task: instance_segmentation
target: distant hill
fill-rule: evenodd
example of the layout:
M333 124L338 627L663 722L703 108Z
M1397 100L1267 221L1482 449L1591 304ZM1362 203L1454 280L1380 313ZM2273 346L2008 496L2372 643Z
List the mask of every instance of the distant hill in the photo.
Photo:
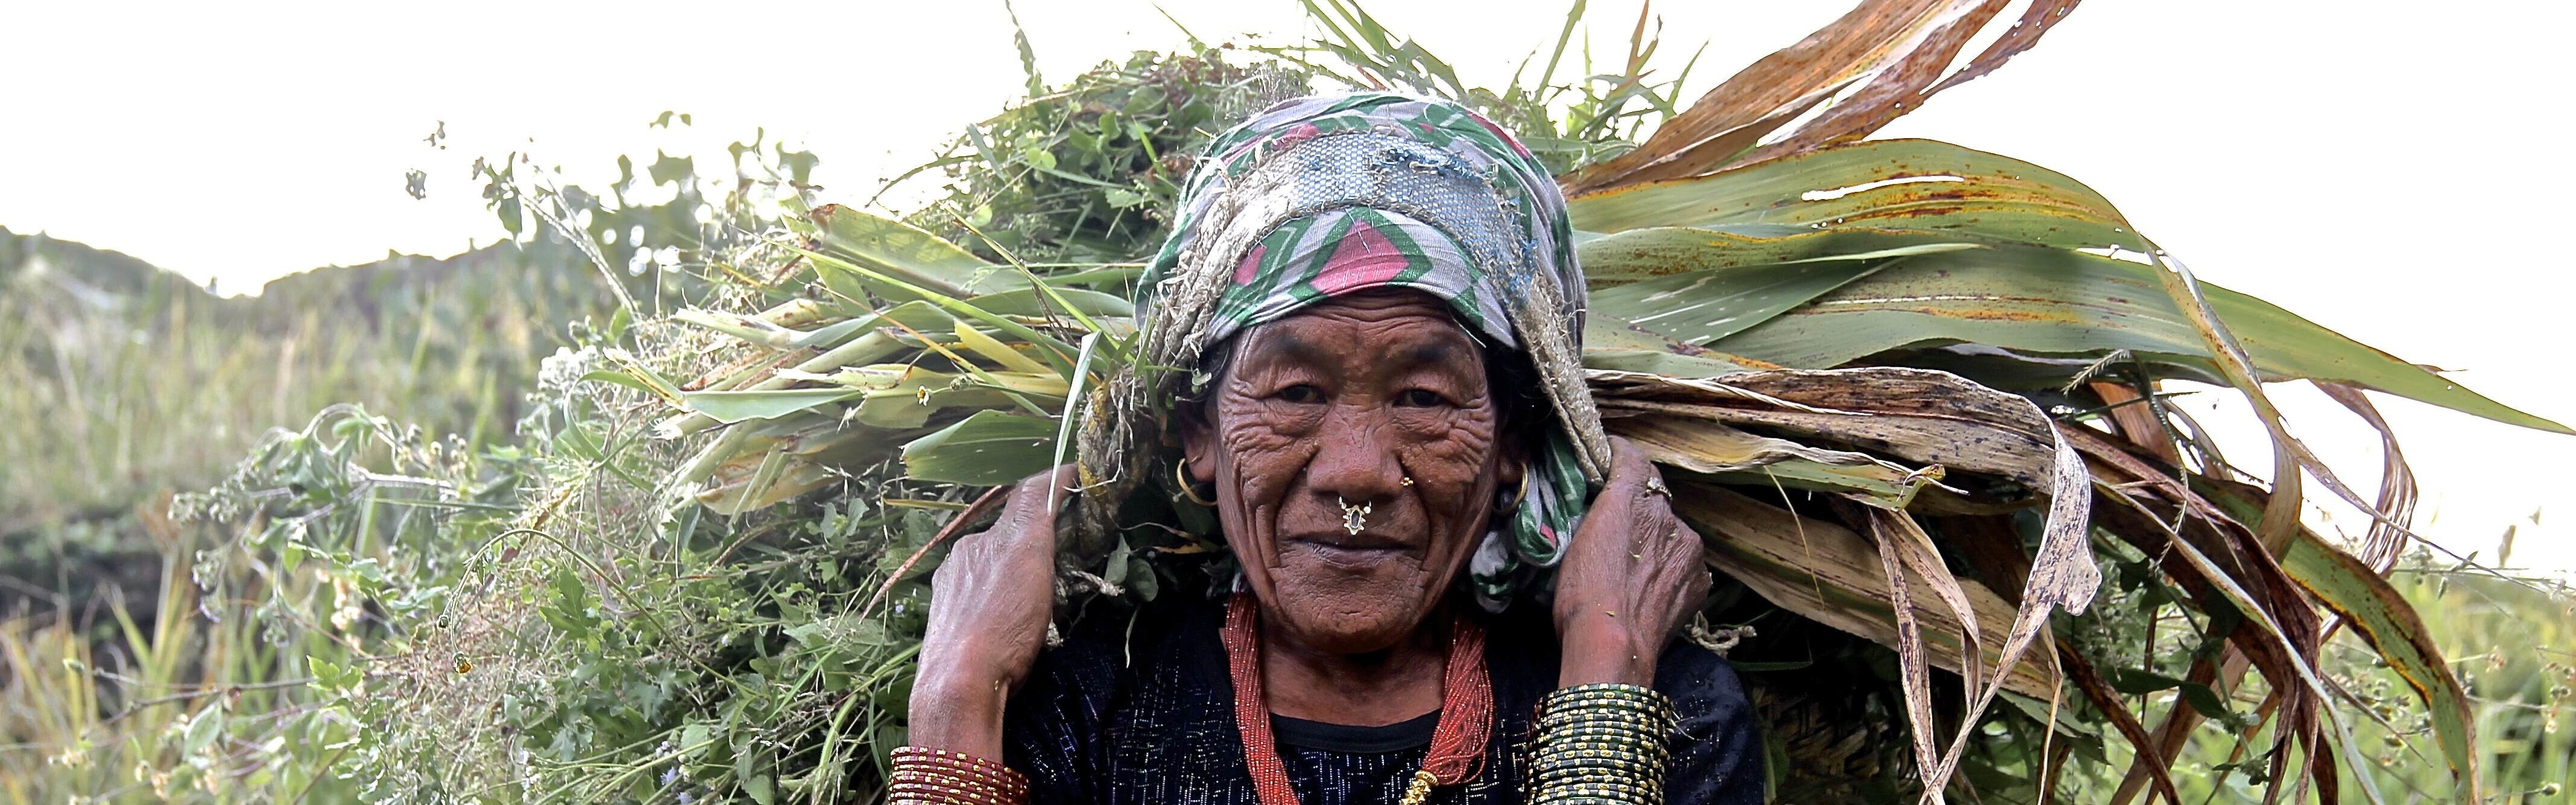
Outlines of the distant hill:
M82 303L98 313L160 309L174 303L197 305L227 324L246 324L271 330L292 325L310 310L323 310L326 318L363 322L380 329L389 317L419 313L427 299L461 292L477 296L505 292L542 305L537 312L581 313L607 310L614 301L598 274L578 252L550 238L528 247L505 241L444 258L391 254L384 260L352 266L329 266L290 274L267 283L259 296L221 297L179 275L123 253L40 234L19 234L0 226L0 298L42 297L53 292L56 301Z
M0 507L0 613L60 593L79 600L107 581L148 596L160 570L134 512L165 494L211 485L271 427L300 427L321 407L341 401L479 443L507 437L540 360L564 341L563 323L610 313L616 302L599 273L569 244L541 237L531 246L505 242L444 258L397 255L373 263L313 269L271 281L257 297L219 297L187 279L131 256L81 243L0 228L0 379Z

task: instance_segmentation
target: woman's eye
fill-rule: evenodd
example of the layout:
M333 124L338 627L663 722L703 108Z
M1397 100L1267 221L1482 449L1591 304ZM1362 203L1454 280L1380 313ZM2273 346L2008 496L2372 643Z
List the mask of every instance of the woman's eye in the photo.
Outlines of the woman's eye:
M1423 389L1410 389L1397 395L1396 401L1399 406L1410 407L1428 407L1441 405L1447 402L1438 393Z
M1314 386L1305 384L1298 384L1283 389L1277 393L1278 398L1286 402L1297 404L1307 404L1321 402L1323 398L1322 392Z

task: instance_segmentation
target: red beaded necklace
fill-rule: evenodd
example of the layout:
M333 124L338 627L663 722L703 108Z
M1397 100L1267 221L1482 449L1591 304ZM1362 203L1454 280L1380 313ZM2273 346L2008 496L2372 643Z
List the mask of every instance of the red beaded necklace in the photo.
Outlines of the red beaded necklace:
M1453 617L1442 690L1443 706L1426 757L1411 781L1401 803L1418 805L1426 800L1432 785L1459 785L1473 778L1485 751L1493 723L1493 693L1483 653L1484 629L1469 618ZM1230 600L1222 635L1235 692L1235 716L1260 805L1299 805L1273 737L1260 670L1257 600L1248 592L1236 592Z

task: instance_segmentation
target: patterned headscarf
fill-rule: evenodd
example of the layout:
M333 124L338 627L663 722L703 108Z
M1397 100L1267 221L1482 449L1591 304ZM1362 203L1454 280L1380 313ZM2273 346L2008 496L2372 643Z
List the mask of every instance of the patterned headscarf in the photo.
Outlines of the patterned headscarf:
M1470 563L1478 599L1491 609L1502 605L1520 568L1554 566L1608 464L1609 450L1580 367L1585 282L1575 258L1564 200L1549 173L1526 149L1492 123L1454 103L1389 93L1368 92L1300 98L1278 104L1215 139L1189 182L1174 231L1148 267L1139 288L1140 357L1105 389L1086 426L1082 449L1087 525L1105 528L1115 504L1143 478L1172 478L1160 455L1168 403L1210 379L1192 372L1209 348L1251 326L1273 321L1327 298L1384 286L1416 289L1448 301L1460 321L1495 349L1514 349L1535 367L1557 425L1533 452L1527 487L1508 522L1497 522Z

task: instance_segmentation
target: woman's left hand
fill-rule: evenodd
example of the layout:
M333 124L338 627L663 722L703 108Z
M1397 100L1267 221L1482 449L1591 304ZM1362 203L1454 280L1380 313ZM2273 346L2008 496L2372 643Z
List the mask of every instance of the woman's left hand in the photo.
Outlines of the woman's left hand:
M1710 585L1700 536L1674 514L1661 475L1642 450L1624 438L1612 437L1612 460L1605 488L1594 500L1560 564L1555 587L1554 616L1562 650L1559 686L1612 683L1652 686L1655 660L1675 629L1703 602Z

